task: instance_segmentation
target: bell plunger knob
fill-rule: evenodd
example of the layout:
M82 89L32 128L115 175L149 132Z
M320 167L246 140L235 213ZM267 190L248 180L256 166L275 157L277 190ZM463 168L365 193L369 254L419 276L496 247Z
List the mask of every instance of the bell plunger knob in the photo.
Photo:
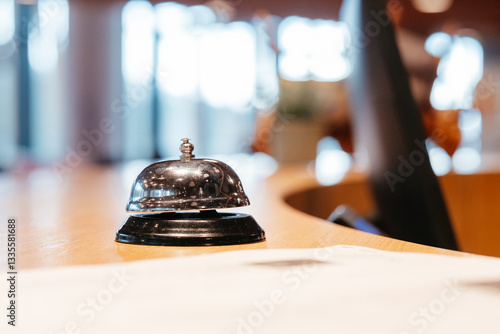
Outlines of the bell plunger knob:
M180 146L180 148L179 148L182 154L180 157L181 161L183 162L187 162L191 160L191 159L195 157L194 153L193 155L192 153L194 149L194 145L188 141L191 139L187 138L183 138L182 140L183 142Z

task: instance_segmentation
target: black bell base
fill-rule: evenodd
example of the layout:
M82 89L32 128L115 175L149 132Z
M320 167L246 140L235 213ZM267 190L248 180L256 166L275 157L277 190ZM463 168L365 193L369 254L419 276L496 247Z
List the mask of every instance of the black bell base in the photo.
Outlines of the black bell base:
M122 243L145 245L170 246L204 246L227 245L253 243L265 240L265 232L257 223L251 215L238 213L219 213L214 210L195 212L180 212L134 215L130 216L117 232L115 240Z

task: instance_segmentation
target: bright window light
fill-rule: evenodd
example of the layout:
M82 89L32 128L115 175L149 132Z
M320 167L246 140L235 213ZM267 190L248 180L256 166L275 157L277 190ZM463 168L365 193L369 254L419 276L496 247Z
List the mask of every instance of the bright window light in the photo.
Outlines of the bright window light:
M436 145L432 140L428 139L426 142L428 152L431 166L434 172L438 176L444 175L449 173L452 167L452 162L451 158L446 151L442 148Z
M241 110L252 101L255 93L255 68L256 42L255 31L250 24L243 22L235 22L228 24L217 24L209 26L201 37L199 50L200 58L200 93L206 103L214 107L225 107Z
M159 41L158 52L158 64L157 75L159 88L170 95L179 97L193 95L196 91L198 82L197 53L197 40L193 35L181 30L173 31L169 34L161 37Z
M454 154L451 161L454 170L458 173L472 173L480 167L481 161L481 143L482 119L480 111L473 109L473 100L476 87L483 75L483 49L480 43L475 38L458 36L451 37L443 33L437 33L430 36L426 42L426 50L431 54L442 57L437 70L437 77L433 85L430 98L431 103L434 108L440 110L447 110L460 109L459 127L462 136L460 146ZM433 158L431 154L431 164L434 158L438 162L438 155ZM443 161L444 157L439 160Z
M479 151L473 148L467 147L462 147L457 150L453 156L452 161L453 167L456 172L460 174L469 174L474 172L478 170L481 164L481 155Z
M56 1L52 0L38 0L37 10L39 29L50 31L55 35L59 46L63 46L67 43L69 34L69 5L67 0L60 0Z
M154 41L155 21L154 10L151 4L146 1L128 1L124 7L122 15L122 71L125 82L129 84L138 85L143 85L151 80L154 57Z
M196 6L189 7L193 17L193 19L195 24L201 25L205 25L212 24L216 22L216 15L212 9L207 6L203 5L196 5Z
M0 0L0 45L3 45L9 43L13 37L15 32L15 15L14 6L15 0Z
M40 28L40 30L32 32L30 35L30 41L28 44L28 58L31 69L38 73L45 73L50 72L56 69L58 64L59 56L57 40L56 36L50 33L51 32Z
M17 73L17 69L13 62L3 61L0 53L0 94L2 103L1 110L2 119L0 123L0 168L7 168L13 165L16 159L17 148L16 138L17 110L16 105L17 89L17 85L13 85L13 82L16 82Z
M163 3L156 6L156 16L160 35L158 49L158 69L157 76L160 89L164 92L172 96L179 97L186 97L191 96L197 92L199 79L199 72L198 61L200 57L198 46L199 42L199 37L203 35L208 26L214 23L216 19L214 12L208 7L201 5L190 7L174 3Z
M438 65L437 76L432 89L430 98L432 106L439 110L464 109L468 109L472 108L474 91L483 74L483 49L480 43L474 38L455 36L448 51L443 57Z
M37 8L37 21L38 25L30 31L28 47L28 58L31 68L38 73L47 73L56 69L59 59L59 50L66 45L68 39L69 27L69 7L67 1L61 0L62 1L39 0Z
M186 6L174 3L161 3L155 7L160 36L158 43L158 62L157 75L159 88L166 93L176 97L189 96L196 92L198 82L197 53L197 40L193 32L192 27L195 21L195 13L199 19L204 20L208 14L201 9L193 10Z
M28 22L23 22L29 26L28 53L28 61L31 72L30 81L31 88L30 93L30 118L31 154L34 160L41 163L45 163L59 159L63 154L66 134L64 130L65 117L65 97L67 93L62 75L66 70L66 63L61 61L66 55L66 49L69 38L69 6L67 0L38 0L36 8L36 15L30 17Z
M305 55L298 53L297 54L291 53L284 53L280 54L279 61L279 72L282 78L293 81L303 81L308 80L310 76L309 74L308 57Z
M301 53L307 53L310 48L309 44L311 40L312 31L309 19L295 16L291 16L282 20L278 28L278 49L289 52L294 51Z
M480 111L476 109L469 110L464 110L460 112L459 119L459 126L462 137L462 142L471 143L476 141L480 141L482 130L482 116Z
M196 11L191 11L189 7L177 3L171 2L164 2L166 3L161 3L155 6L158 30L162 33L168 34L173 30L185 29L193 25Z
M341 56L337 54L325 55L315 56L311 57L310 66L310 70L313 75L313 79L320 81L337 81L341 80L345 78L349 75L350 71L350 63L346 58Z
M245 22L217 23L215 13L209 7L201 5L187 6L172 2L159 3L153 7L146 1L128 1L122 13L123 33L122 66L125 90L136 84L149 88L151 83L144 81L150 70L155 70L155 80L158 96L158 117L161 139L159 145L160 154L165 155L176 154L179 145L169 139L188 136L195 140L199 137L198 155L213 151L215 146L218 152L233 152L242 148L237 145L252 134L252 103L255 99L257 87L257 39L256 28L250 24ZM126 129L130 139L126 146L131 147L140 141L139 135L138 126L135 122L132 129ZM141 105L133 108L141 111L141 116L153 114L151 111L154 105L146 98ZM276 54L274 59L265 59L271 66L267 66L263 72L272 72L276 76ZM197 129L204 125L208 130L201 135ZM139 156L133 148L128 156ZM130 122L126 124L131 124L134 116L130 116ZM228 142L227 137L236 138ZM270 78L262 76L264 81ZM147 93L152 95L152 88ZM227 124L232 124L229 131ZM278 86L276 77L276 90Z
M431 55L436 57L440 57L444 56L449 49L452 43L452 39L450 35L442 32L438 32L430 35L427 39L425 43L425 50Z
M293 81L315 80L320 81L338 81L347 77L351 71L350 64L344 54L346 47L346 29L342 24L331 20L312 20L295 16L291 16L283 20L280 24L278 30L278 45L280 49L279 68L280 75L285 79Z
M312 54L340 54L346 50L345 30L343 24L332 20L318 20L310 20L312 36L308 36L312 40L311 45Z
M342 149L338 141L332 137L325 137L318 142L317 151L317 155L315 163L315 172L318 182L323 185L332 185L341 181L352 165L352 159L350 155L344 151Z
M437 176L446 175L451 169L451 159L449 155L441 147L436 147L429 150L430 161L432 169Z

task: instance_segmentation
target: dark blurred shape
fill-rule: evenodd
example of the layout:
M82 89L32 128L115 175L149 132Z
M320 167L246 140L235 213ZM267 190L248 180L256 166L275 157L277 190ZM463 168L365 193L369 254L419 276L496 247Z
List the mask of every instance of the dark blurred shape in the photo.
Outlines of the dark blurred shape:
M344 0L341 12L341 19L348 24L351 35L351 56L353 71L348 80L352 108L356 150L367 162L369 169L369 179L377 204L381 220L379 227L391 237L427 245L457 250L457 245L438 182L431 168L425 144L425 132L417 107L410 90L407 74L402 62L396 43L390 15L402 9L399 3L392 3L391 7L386 8L383 0Z
M21 43L18 43L18 120L19 124L18 137L18 142L19 146L25 149L29 149L32 145L31 126L31 91L30 74L28 56L28 46L30 23L31 18L36 12L38 6L31 4L16 4L16 33L20 38Z
M385 235L385 233L381 231L374 224L360 216L354 209L347 205L340 205L330 215L327 220L334 223L344 226L353 228L364 232L373 234L378 235Z

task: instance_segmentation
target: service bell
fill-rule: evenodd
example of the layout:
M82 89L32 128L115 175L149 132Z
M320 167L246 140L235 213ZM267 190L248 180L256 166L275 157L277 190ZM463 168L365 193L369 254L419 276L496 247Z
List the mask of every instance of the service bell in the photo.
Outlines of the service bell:
M182 246L201 246L251 243L265 240L265 233L251 215L238 213L218 213L216 209L247 206L250 204L239 178L232 168L223 162L211 159L194 159L194 146L186 137L180 147L181 155L179 160L162 161L150 165L141 172L133 184L129 201L126 208L132 214L116 233L116 241L125 243L151 245Z

